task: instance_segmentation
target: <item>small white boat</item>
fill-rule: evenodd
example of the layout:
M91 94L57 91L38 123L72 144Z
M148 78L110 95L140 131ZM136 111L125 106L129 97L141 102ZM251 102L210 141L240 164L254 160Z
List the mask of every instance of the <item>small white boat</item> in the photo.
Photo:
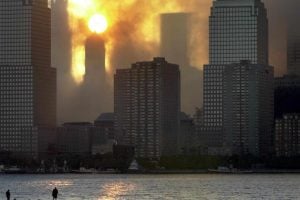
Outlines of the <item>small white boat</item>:
M82 167L78 170L74 170L70 171L73 173L82 174L91 174L96 173L98 172L94 169L87 169L83 167Z

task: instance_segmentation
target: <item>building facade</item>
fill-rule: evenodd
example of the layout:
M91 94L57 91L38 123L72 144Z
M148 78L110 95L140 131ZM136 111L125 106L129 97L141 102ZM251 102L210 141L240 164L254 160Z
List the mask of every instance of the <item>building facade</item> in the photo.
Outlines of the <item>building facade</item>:
M204 66L204 123L201 129L202 138L206 139L207 150L208 154L226 155L250 153L256 155L266 154L262 141L265 129L257 124L256 120L263 119L259 116L266 112L271 113L262 120L270 126L267 135L270 136L272 129L270 122L273 118L273 76L273 68L268 66L268 24L267 13L263 3L259 0L215 0L211 12L209 30L209 64ZM255 142L245 137L258 138L262 138ZM259 89L260 87L266 89L264 94ZM257 126L255 130L243 130ZM257 111L252 111L254 105ZM270 106L262 107L268 103ZM258 145L255 148L254 143Z
M226 66L225 70L224 81L223 109L224 113L223 117L224 121L223 132L225 136L226 145L229 145L232 154L239 155L245 155L249 154L257 156L263 155L267 152L272 152L273 144L272 136L273 124L273 107L273 82L274 72L272 67L254 64L245 61L240 63Z
M295 24L290 24L288 28L287 39L287 64L288 74L291 75L296 75L300 76L300 33L297 27L299 25Z
M161 15L161 48L160 52L161 56L166 58L170 62L174 63L179 64L182 69L189 67L188 45L189 43L190 22L191 14L187 13L166 13Z
M275 139L276 155L279 156L290 157L295 156L299 156L300 154L300 115L298 114L285 114L282 118L278 119L276 119L275 124Z
M102 36L94 34L87 38L85 45L85 66L86 72L84 76L84 80L81 86L81 100L80 104L85 108L81 110L81 120L86 120L90 121L95 119L98 115L98 114L109 110L108 107L112 110L112 105L111 101L112 97L112 88L108 83L106 79L105 60L105 42Z
M163 58L154 58L154 60L149 62L140 62L133 64L130 69L121 69L116 71L115 78L115 99L116 131L121 143L135 147L136 157L151 158L158 158L163 155L172 155L177 153L177 140L179 128L180 96L180 73L178 65L170 64Z
M108 138L114 140L116 139L114 128L115 120L115 114L113 113L102 113L94 122L95 127L103 128L105 132L105 136L106 134Z
M114 127L115 121L115 117L114 113L102 113L94 122L95 130L93 135L92 150L92 154L103 154L108 153L113 151L113 145L116 144L116 139Z
M287 76L279 77L275 78L274 102L274 113L275 119L282 119L285 114L294 113L300 113L300 103L299 105L300 99L300 77L293 75L285 75Z
M209 18L209 60L211 65L220 65L236 63L240 62L242 60L249 60L254 64L268 64L268 25L267 12L263 3L259 0L217 0L213 2L213 6L211 9L211 14Z
M47 0L2 0L0 3L0 39L1 43L0 48L0 150L4 150L23 155L33 157L37 156L38 148L38 131L40 127L55 127L56 123L56 70L51 67L51 15Z
M202 71L198 68L192 65L190 61L189 50L190 38L190 33L192 29L191 25L193 14L189 13L177 12L179 13L165 13L161 14L160 21L160 56L165 57L168 62L177 64L180 66L181 80L181 110L189 114L193 114L195 107L199 107L202 103L203 83L203 75ZM193 86L197 85L197 87Z
M180 116L180 125L178 141L178 150L180 154L185 155L194 155L198 153L198 140L196 133L195 126L193 118L192 118L185 113L181 111Z
M93 138L94 128L93 124L86 122L75 122L71 123L66 123L62 125L63 126L57 128L56 149L57 152L61 154L83 155L90 155L92 150L92 144Z

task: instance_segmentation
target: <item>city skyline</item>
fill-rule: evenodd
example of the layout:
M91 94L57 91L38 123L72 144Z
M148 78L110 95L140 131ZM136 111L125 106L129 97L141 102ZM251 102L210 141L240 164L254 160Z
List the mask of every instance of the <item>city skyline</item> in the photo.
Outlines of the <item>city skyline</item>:
M74 12L79 5L88 5L78 2L68 1L64 6L74 9L71 13L74 20L82 20L83 31L77 34L70 34L72 54L65 58L72 67L71 73L65 71L69 78L62 82L61 77L58 83L68 85L72 79L77 89L71 99L65 99L60 85L58 85L58 99L64 99L67 105L64 109L71 114L72 118L63 122L56 131L56 82L55 69L51 67L50 56L50 9L46 1L36 2L15 0L15 9L30 9L24 14L28 16L28 22L15 13L12 17L19 25L10 20L8 13L4 13L1 17L2 27L2 39L8 39L1 47L2 52L1 95L1 122L2 150L26 153L17 149L23 145L36 155L40 148L47 154L47 138L52 149L60 151L64 141L58 146L53 145L60 134L68 136L69 132L81 128L78 132L79 137L84 127L103 113L110 112L115 114L114 128L116 132L110 144L118 143L122 145L135 147L137 157L156 158L167 155L175 155L181 152L195 151L200 154L227 156L234 155L245 155L264 156L274 154L274 114L274 94L279 93L275 98L275 102L282 106L281 114L288 115L286 104L278 101L277 97L287 99L284 94L291 91L291 81L298 81L297 74L293 72L281 78L274 79L274 68L269 65L269 24L267 10L262 0L215 0L211 6L209 20L208 49L209 61L203 68L203 73L193 65L189 57L192 51L189 44L193 30L192 26L195 15L188 12L159 13L160 23L158 22L161 41L158 46L163 57L155 56L152 62L137 58L130 68L119 66L115 69L111 68L112 50L115 46L109 46L111 30L115 24L109 21L114 18L107 17L103 14L87 13L80 15ZM290 47L297 46L297 38L291 36L297 35L297 30L289 28L286 53L290 59L286 64L297 70L298 63L296 57L299 49ZM32 76L29 75L25 86L32 89L21 98L22 88L16 77L20 76L18 67L10 73L6 66L20 66L32 65ZM23 26L28 38L19 38L15 25ZM194 150L178 140L188 134L188 141L192 141ZM18 53L22 46L17 45L26 42L27 57ZM33 123L31 126L21 127L24 113L30 117L23 122ZM274 80L281 84L286 84L283 88L273 90ZM21 105L31 109L31 113L23 109L17 99L26 102ZM27 135L23 131L27 128L32 128L32 132L28 132L28 139L21 139ZM6 12L10 10L9 4L4 3L2 9ZM183 115L191 116L195 113L196 122ZM133 56L134 52L129 48L126 54ZM110 80L110 73L114 73L114 81ZM43 27L39 20L48 21ZM199 98L203 88L203 99ZM108 104L114 105L114 109L109 108ZM32 97L27 104L26 97ZM10 22L12 26L12 30L7 26ZM111 91L114 87L114 99ZM99 129L96 134L103 134ZM85 11L92 11L87 7ZM77 30L79 25L72 29ZM181 5L179 1L174 4ZM83 37L77 42L79 36ZM45 11L44 15L38 14ZM185 128L180 128L181 123ZM20 63L17 59L20 55ZM14 108L13 102L17 102ZM52 137L54 133L58 137Z
M300 191L300 30L298 24L300 0L124 0L120 1L102 0L0 0L0 199L125 199L253 199L299 199Z
M66 12L66 2L62 1L58 1L52 6L53 12L53 41L56 41L53 46L54 52L53 63L58 66L59 76L59 89L61 98L58 101L58 114L59 122L79 120L70 111L79 106L77 101L68 105L66 102L69 99L75 99L77 95L81 96L78 91L78 87L72 79L70 67L71 63L64 59L70 59L70 42L67 37L71 37L71 33L68 26L68 22L69 18ZM197 70L201 70L203 64L208 62L207 40L208 34L208 14L212 1L192 1L188 6L184 6L182 1L179 0L175 3L179 5L176 8L166 9L166 12L161 11L165 6L151 14L151 10L147 9L151 16L154 15L158 17L154 20L153 18L149 23L155 29L147 31L151 36L154 32L159 33L158 29L160 28L159 15L163 14L183 12L191 13L191 35L188 39L189 59L196 56L200 61L196 65L193 58L191 65ZM127 18L121 18L129 28L117 27L116 35L112 36L118 38L118 42L116 45L115 52L112 56L112 65L113 69L109 75L109 82L112 82L112 76L113 70L127 66L138 60L148 60L156 56L160 56L159 51L160 45L156 43L149 43L142 38L135 36L136 28L130 29L129 27L134 20L127 20ZM269 13L270 31L270 64L275 67L275 72L276 76L284 74L286 70L286 35L285 21L294 19L288 15L291 14L287 11L297 6L297 2L287 0L284 4L280 1L276 0L264 0ZM202 107L202 93L193 99L188 93L182 102L182 107L188 114L192 115L195 107ZM131 4L123 9L133 9L138 5L145 9L144 0L139 3ZM102 103L108 106L102 112L112 111L113 107L108 101ZM190 84L185 84L183 88L191 88ZM186 79L196 79L192 76L188 75ZM203 88L199 87L194 89L201 92ZM139 21L137 26L141 26L143 23ZM131 13L139 13L138 9ZM112 83L109 89L112 93ZM122 32L122 38L118 33ZM79 29L76 33L81 32ZM153 7L157 7L154 3ZM196 37L197 41L193 41ZM131 50L131 54L127 49Z

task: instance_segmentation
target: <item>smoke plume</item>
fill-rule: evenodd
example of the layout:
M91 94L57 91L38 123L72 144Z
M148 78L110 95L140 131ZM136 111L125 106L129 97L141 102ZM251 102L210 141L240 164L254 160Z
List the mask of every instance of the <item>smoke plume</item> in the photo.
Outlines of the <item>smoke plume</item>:
M160 15L164 13L173 13L180 12L191 13L190 32L188 44L188 56L190 67L190 73L184 73L185 79L197 79L196 84L192 88L190 84L185 84L181 90L189 90L191 94L197 94L196 96L190 95L183 96L182 110L192 114L194 107L202 107L202 90L201 77L203 64L208 63L208 19L212 0L126 0L119 1L104 0L57 0L52 2L53 19L52 34L52 65L58 69L58 110L59 122L72 121L90 121L96 118L95 112L82 114L89 102L89 99L82 95L81 86L84 74L84 47L85 41L91 34L87 26L88 18L93 14L98 12L102 14L107 18L109 26L107 30L102 36L105 41L106 54L105 59L107 81L105 97L99 102L100 108L90 108L100 113L103 112L113 111L113 76L115 69L129 67L133 63L138 61L149 60L156 56L160 56ZM300 2L297 0L263 0L268 10L269 21L270 51L270 63L274 66L277 76L286 72L286 36L287 24L296 22L299 16L297 12ZM82 6L76 7L76 3Z

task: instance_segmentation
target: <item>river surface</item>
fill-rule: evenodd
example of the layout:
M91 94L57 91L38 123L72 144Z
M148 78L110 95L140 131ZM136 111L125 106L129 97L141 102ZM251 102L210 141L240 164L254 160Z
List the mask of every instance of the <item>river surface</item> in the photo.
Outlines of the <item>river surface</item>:
M6 190L10 188L12 199L20 200L51 200L51 192L54 187L57 187L59 191L59 200L125 200L129 199L146 200L172 199L185 200L195 199L200 200L251 200L255 199L276 200L285 200L300 199L300 174L260 175L214 175L207 174L203 175L0 175L0 200L4 199Z

